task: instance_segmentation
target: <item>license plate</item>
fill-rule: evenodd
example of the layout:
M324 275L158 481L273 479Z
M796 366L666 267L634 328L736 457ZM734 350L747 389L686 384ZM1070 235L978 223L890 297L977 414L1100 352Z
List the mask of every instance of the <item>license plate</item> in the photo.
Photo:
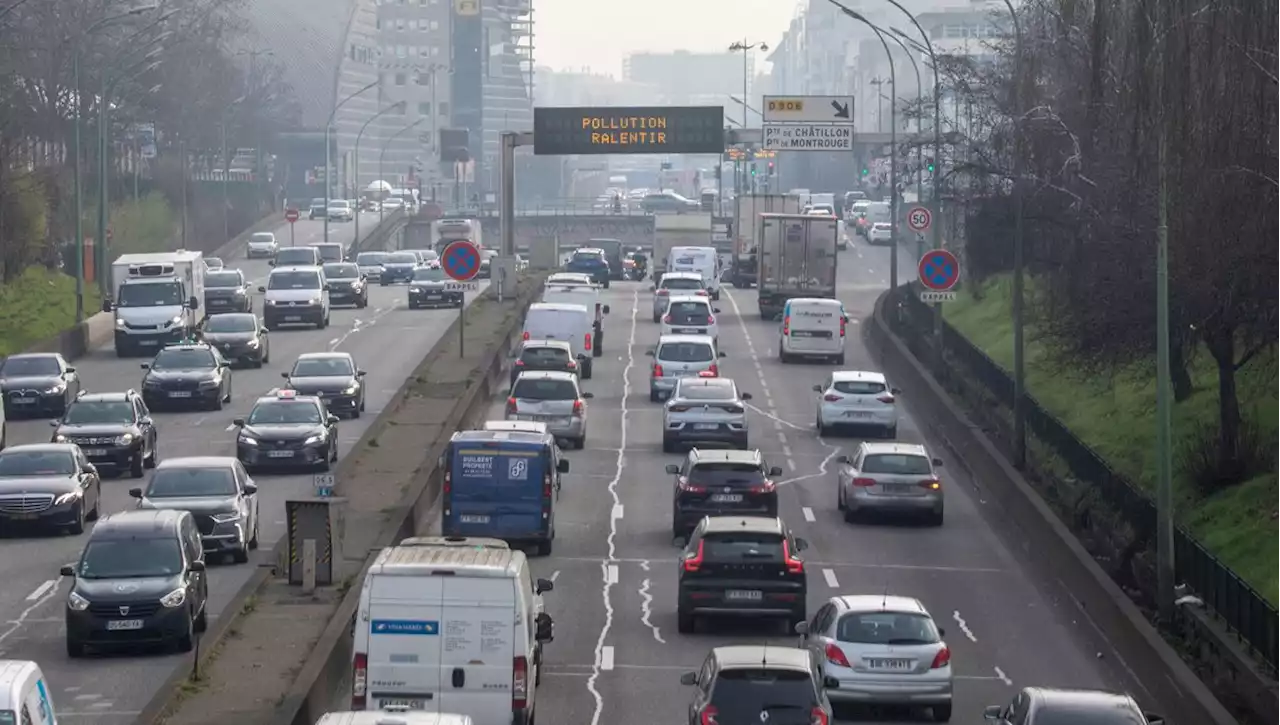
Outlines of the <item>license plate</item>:
M168 397L173 398L188 398L192 397L192 393L189 391L172 391L168 393Z
M383 710L399 711L408 710L425 710L425 701L421 699L410 699L396 698L394 699L380 699L378 707Z
M704 331L700 328L673 328L673 333L680 334L698 334Z
M743 494L713 494L710 500L714 503L741 503L743 499Z
M26 521L35 520L39 518L37 514L11 514L7 516L12 520L22 521Z
M96 457L105 456L108 452L104 449L84 449L83 452L85 456L90 457Z
M140 346L155 346L159 344L160 340L150 339L137 341Z
M758 601L762 599L762 591L758 590L727 590L725 593L725 600L742 601Z
M516 416L516 419L521 421L542 422L547 422L551 420L551 416L526 414Z
M849 418L856 418L863 419L870 418L871 414L867 412L853 411L847 411L843 413L844 417Z
M709 431L713 431L718 429L719 425L715 423L699 423L694 425L694 430Z
M284 317L284 322L301 322L302 317L298 315L289 315Z
M895 670L906 670L910 668L910 661L901 659L865 659L870 669Z
M113 620L107 622L107 630L112 631L120 631L139 630L143 628L143 620L139 619L132 619L128 620Z
M18 404L31 404L35 402L35 398L29 397L23 397L21 398L15 398L11 401Z
M274 451L268 451L268 457L273 458L290 458L294 456L294 451L288 450L278 450Z
M460 518L461 523L468 524L488 524L491 518L487 515L461 515Z
M789 335L794 338L808 338L813 336L811 332L806 331L796 330L792 330Z

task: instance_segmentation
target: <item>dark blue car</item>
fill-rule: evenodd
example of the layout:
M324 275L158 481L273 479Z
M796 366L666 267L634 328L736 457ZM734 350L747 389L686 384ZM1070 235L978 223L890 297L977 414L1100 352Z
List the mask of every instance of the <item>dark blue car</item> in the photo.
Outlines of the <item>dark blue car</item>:
M565 271L590 275L593 281L605 288L610 288L610 266L604 251L600 249L580 248L574 252L572 256L565 266Z

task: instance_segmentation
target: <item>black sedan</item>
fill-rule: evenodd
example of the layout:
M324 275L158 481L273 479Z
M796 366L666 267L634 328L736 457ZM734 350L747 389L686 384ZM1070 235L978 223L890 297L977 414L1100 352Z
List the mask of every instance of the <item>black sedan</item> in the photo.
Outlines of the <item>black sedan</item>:
M235 454L247 470L313 468L327 471L338 458L337 439L339 418L328 412L322 400L315 396L301 395L292 390L282 390L258 399L248 417L235 419L233 423L238 429Z
M251 294L248 283L243 272L235 269L221 269L207 272L205 276L205 308L208 315L215 315L227 312L251 312L253 307Z
M460 289L450 289L450 281L437 262L433 264L416 269L408 288L408 298L407 303L409 310L427 307L439 307L462 308L465 303L464 292Z
M55 417L62 415L70 401L74 400L80 389L80 381L74 368L69 366L60 353L29 353L8 356L0 365L0 389L3 393L3 404L6 417L37 416L45 415Z
M95 520L99 515L101 496L101 482L96 468L87 461L77 445L67 443L50 443L13 446L0 452L0 526L7 528L17 525L61 529L75 535L84 532L86 520Z
M142 381L142 396L149 408L206 409L221 410L223 405L230 402L232 393L230 365L217 350L207 343L170 345L161 350L151 363L144 363L140 366L146 371Z
M328 287L329 298L331 306L349 305L362 309L368 307L368 289L366 279L357 264L348 262L335 262L322 265Z
M267 330L253 313L230 313L211 317L205 323L201 332L201 339L221 353L222 357L233 364L241 364L259 368L270 362L270 344Z
M313 395L321 398L329 411L358 419L365 408L365 391L363 382L366 372L358 369L352 355L344 352L325 352L321 353L307 353L300 355L291 371L280 373L286 381L287 388L303 395Z

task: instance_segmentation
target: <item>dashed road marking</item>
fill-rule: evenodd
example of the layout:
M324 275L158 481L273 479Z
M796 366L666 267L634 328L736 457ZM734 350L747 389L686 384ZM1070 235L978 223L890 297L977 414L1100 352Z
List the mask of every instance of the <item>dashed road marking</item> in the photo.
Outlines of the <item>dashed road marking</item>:
M829 568L825 568L822 570L824 579L828 587L834 589L839 588L839 584L835 571Z
M812 523L816 521L816 517L811 507L802 507L802 513L804 518L806 522Z
M999 666L994 667L997 678L1007 686L1011 686L1013 682Z
M601 650L599 661L599 669L603 671L610 671L614 669L614 646L603 646Z
M30 594L26 598L27 601L35 601L40 599L43 597L52 589L57 586L57 580L47 580L40 585Z
M958 610L954 610L952 617L963 634L972 642L977 642L978 640L976 636L968 625L966 621Z

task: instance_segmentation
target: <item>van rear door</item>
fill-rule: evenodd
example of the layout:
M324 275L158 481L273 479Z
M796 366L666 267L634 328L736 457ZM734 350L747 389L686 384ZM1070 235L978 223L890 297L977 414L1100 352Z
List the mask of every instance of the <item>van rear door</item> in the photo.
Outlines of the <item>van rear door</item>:
M590 314L584 306L581 311L573 309L557 309L531 310L526 320L525 331L529 333L529 339L537 339L558 340L568 342L572 347L576 356L589 355L590 351L585 348L585 336L591 334Z
M512 714L512 682L515 650L516 578L446 577L444 581L443 653L441 663L441 694L438 711L468 715L477 723L501 723L510 721Z
M402 708L438 713L441 688L441 663L444 577L375 575L370 585L368 621L362 625L368 627L367 684L369 709Z
M788 307L784 320L784 328L790 340L790 349L797 352L808 350L822 351L842 346L841 332L843 324L842 308L836 304L808 304L801 302L792 302Z
M477 536L516 540L541 537L549 524L549 502L544 495L544 477L547 473L546 447L535 444L487 441L483 442L461 442L454 444L450 464L450 501L444 526L446 535Z

